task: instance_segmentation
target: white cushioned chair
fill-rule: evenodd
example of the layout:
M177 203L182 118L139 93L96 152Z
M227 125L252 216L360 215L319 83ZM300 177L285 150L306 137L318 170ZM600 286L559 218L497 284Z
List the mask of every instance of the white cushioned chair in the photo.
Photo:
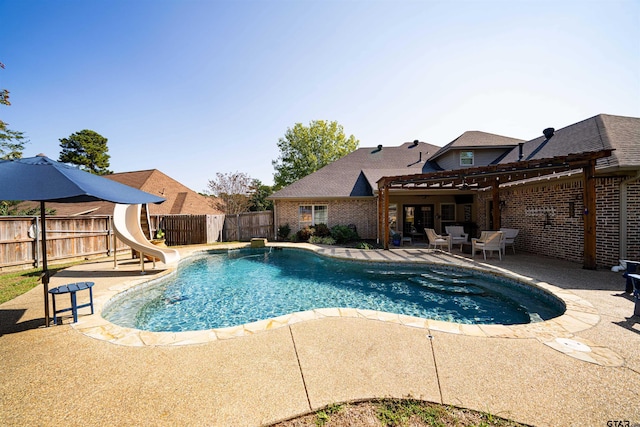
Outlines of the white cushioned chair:
M519 233L519 229L505 228L500 228L500 229L504 234L504 241L502 251L504 256L506 253L506 246L511 246L514 254L515 254L515 239Z
M462 226L445 226L446 233L450 236L452 245L460 244L460 251L462 251L463 243L467 242L469 237L468 233L464 233L464 230Z
M482 250L484 259L486 260L486 252L490 252L498 251L500 260L502 259L502 255L504 238L504 233L501 231L481 231L481 237L472 239L472 257L473 259L477 250Z
M442 236L437 234L434 229L426 228L424 230L429 242L429 248L433 247L435 248L442 247L446 247L449 252L451 251L451 236Z

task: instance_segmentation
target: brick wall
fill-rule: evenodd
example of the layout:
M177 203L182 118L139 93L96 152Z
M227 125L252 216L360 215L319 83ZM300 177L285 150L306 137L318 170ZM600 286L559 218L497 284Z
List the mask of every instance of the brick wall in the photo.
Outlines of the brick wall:
M552 179L541 182L500 188L500 200L507 202L501 212L501 226L520 229L515 249L581 263L583 259L583 195L582 176L576 174L576 178ZM355 224L361 238L372 239L377 238L377 201L373 199L305 201L288 202L278 201L276 205L276 227L289 223L293 233L299 230L298 209L299 205L328 204L328 226ZM617 264L620 257L619 245L620 221L619 209L620 203L620 184L623 178L598 178L596 184L596 219L597 223L596 238L596 262L599 267L610 267ZM627 185L628 218L627 223L627 259L640 259L640 180ZM488 203L491 199L491 191L480 191L477 196L475 211L479 230L488 230Z
M516 240L516 249L552 257L578 262L583 262L584 235L583 224L583 189L582 176L562 180L554 179L527 185L500 188L500 200L505 201L506 205L501 212L501 226L509 228L518 228L520 232ZM618 264L619 255L620 205L620 184L622 178L598 178L596 184L596 262L599 267L609 267ZM628 232L627 257L633 257L637 259L640 255L640 238L637 233L640 225L640 183L636 182L628 186ZM481 228L487 229L489 213L487 207L492 194L489 190L479 193L478 202L478 221Z
M328 227L332 227L336 225L345 225L354 224L360 237L364 239L375 239L377 236L377 199L373 198L369 199L337 200L291 201L293 202L279 200L276 203L276 228L288 223L293 234L300 229L298 217L299 205L328 205Z
M627 212L628 217L627 224L627 259L636 260L640 260L640 180L627 185L627 199L628 207Z

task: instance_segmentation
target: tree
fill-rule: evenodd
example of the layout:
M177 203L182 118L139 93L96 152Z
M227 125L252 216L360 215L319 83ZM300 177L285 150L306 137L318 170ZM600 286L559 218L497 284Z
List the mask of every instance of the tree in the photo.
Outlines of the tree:
M215 207L227 214L236 214L248 211L251 204L250 199L251 185L254 180L247 174L238 172L226 174L218 172L215 179L209 180L208 187L210 194L217 198L214 202Z
M273 201L265 199L273 193L273 189L271 186L263 185L261 181L257 179L254 179L250 187L250 202L249 211L260 211L273 210Z
M6 122L0 120L0 160L9 160L21 158L24 146L28 141L24 136L22 132L10 130ZM20 201L0 201L0 216L17 215L21 214L17 208ZM8 89L0 89L0 105L10 106L9 93ZM5 69L4 64L0 62L0 69Z
M310 174L357 149L359 142L353 135L346 137L342 126L335 121L328 122L321 120L311 121L308 127L296 122L293 129L288 128L284 137L279 139L278 144L280 155L277 160L271 161L276 171L274 175L275 188L278 189L288 185Z
M19 209L19 205L23 202L19 201L0 201L0 216L40 216L41 213L39 204L34 207ZM45 211L47 215L55 215L56 211L55 209L45 207Z
M66 138L59 139L62 150L59 157L59 162L69 163L79 165L81 169L97 175L103 175L113 173L108 169L110 156L108 154L107 139L94 131L86 129L75 133Z
M22 158L22 152L24 149L24 145L28 142L25 138L22 132L10 130L7 123L1 120L0 121L0 159L7 160ZM9 100L9 91L6 89L0 89L0 105L10 106L11 104ZM0 70L5 68L4 64L0 62Z

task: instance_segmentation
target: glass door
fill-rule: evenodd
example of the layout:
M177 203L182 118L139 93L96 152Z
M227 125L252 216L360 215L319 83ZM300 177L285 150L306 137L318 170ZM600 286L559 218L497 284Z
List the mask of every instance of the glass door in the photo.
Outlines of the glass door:
M405 205L403 211L403 229L404 235L409 236L416 233L424 236L424 228L434 228L434 204L429 204L427 205Z

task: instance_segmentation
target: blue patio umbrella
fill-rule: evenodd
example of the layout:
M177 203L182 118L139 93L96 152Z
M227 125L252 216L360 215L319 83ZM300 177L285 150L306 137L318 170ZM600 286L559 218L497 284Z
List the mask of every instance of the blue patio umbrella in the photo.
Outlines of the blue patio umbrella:
M81 170L76 167L52 160L41 154L35 157L13 160L0 161L0 200L20 200L39 201L40 205L42 229L42 259L43 270L42 281L44 286L45 306L45 324L49 327L49 315L48 292L49 275L47 263L45 215L45 202L72 203L94 201L106 201L123 204L162 203L165 199L156 196L117 182Z

